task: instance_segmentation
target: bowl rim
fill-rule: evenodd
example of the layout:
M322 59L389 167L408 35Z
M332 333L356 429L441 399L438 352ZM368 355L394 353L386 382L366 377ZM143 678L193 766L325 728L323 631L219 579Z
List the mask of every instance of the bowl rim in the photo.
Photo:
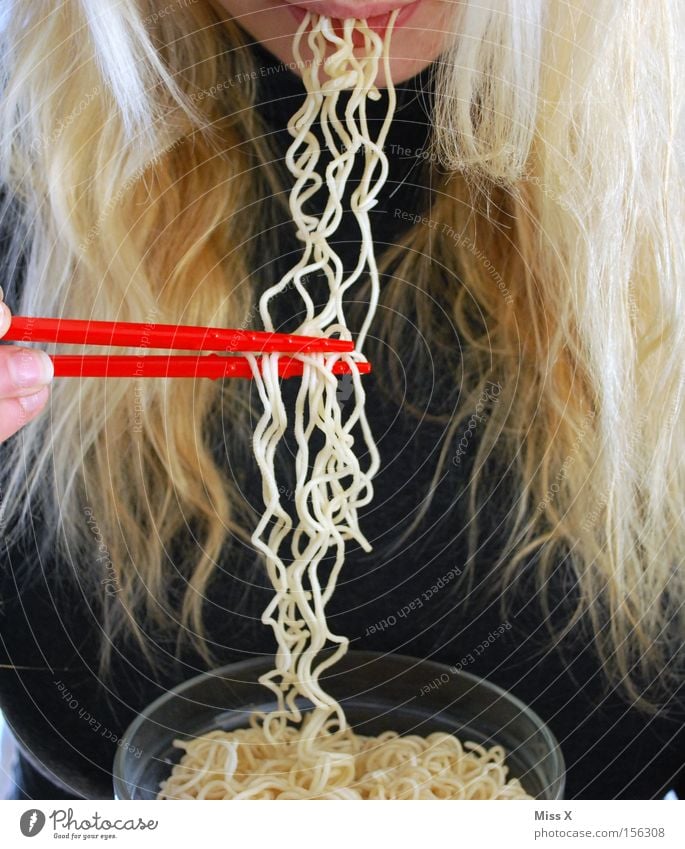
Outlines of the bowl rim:
M463 670L451 671L452 667L436 661L398 653L350 649L341 660L353 657L370 661L395 660L405 663L431 668L441 674L447 672L453 677L461 678L477 685L485 686L529 717L545 740L556 769L557 775L548 787L554 792L550 801L562 799L566 784L566 764L560 744L551 729L533 709L513 694L488 679ZM260 654L203 672L181 682L152 701L133 719L121 736L121 746L117 747L112 769L114 796L118 799L128 799L125 790L128 786L123 777L123 767L130 741L139 728L157 708L190 689L202 680L214 677L225 678L268 660L276 660L274 655ZM326 672L331 673L335 670L335 666L327 668Z

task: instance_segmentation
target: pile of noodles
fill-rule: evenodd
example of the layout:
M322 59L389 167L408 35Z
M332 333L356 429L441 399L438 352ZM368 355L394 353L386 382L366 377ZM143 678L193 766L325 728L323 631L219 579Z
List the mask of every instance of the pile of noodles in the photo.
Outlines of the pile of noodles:
M360 736L348 730L327 741L326 750L307 762L300 754L300 731L293 727L286 728L279 743L267 742L261 729L256 726L227 733L218 731L189 742L175 742L186 752L180 764L175 765L158 798L191 799L521 799L530 799L516 779L507 780L504 750L498 746L487 749L474 743L462 743L452 735L436 731L425 738L414 735L400 736L392 730L375 737Z
M489 799L528 798L517 780L507 780L504 751L497 745L488 750L445 733L434 733L425 738L388 731L376 738L358 735L349 727L340 704L322 689L318 677L347 651L348 639L330 632L325 612L351 540L367 551L371 549L358 524L358 510L371 501L379 457L365 415L365 395L357 364L378 301L379 281L368 214L387 176L388 165L383 146L396 103L389 67L389 43L397 12L392 13L383 39L362 20L346 20L339 35L328 17L307 14L294 39L294 56L302 68L307 97L287 126L293 139L285 160L295 180L288 203L303 246L301 260L260 298L260 314L266 330L275 330L269 306L287 289L298 293L304 317L297 333L351 339L344 308L344 295L366 274L371 285L368 306L352 355L303 355L304 371L291 421L280 391L277 353L249 359L264 412L255 429L253 446L261 476L264 512L252 540L263 556L275 593L261 620L273 629L277 645L275 669L259 679L273 693L277 706L270 714L253 714L249 728L208 734L192 741L175 741L185 754L161 787L158 798L237 799L328 799ZM359 230L359 261L348 275L328 241L341 220L346 184L356 157L363 157L363 175L351 195L350 206ZM278 447L289 426L296 437L295 521L281 502L281 494L290 488L279 484L275 460ZM387 83L387 112L380 131L372 139L366 116L366 102L382 98L375 82L382 61ZM341 358L350 366L353 394L343 408L338 399L338 380L332 369ZM316 307L306 284L310 275L324 276L328 290L328 302ZM306 202L322 190L326 201L320 216L309 213ZM322 175L320 143L312 128L318 121L327 149L328 163ZM301 48L305 34L314 61L303 62ZM355 52L353 32L361 33L365 45ZM303 697L314 708L304 716L299 707ZM343 108L338 109L340 91L350 93Z

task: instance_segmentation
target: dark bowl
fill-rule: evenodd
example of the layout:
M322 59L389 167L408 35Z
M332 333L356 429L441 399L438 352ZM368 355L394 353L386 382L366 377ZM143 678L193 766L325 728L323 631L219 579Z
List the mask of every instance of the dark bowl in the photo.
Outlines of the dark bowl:
M528 794L544 800L563 799L565 767L560 748L552 732L532 710L506 691L487 681L444 665L400 655L351 650L320 677L325 690L341 703L348 721L358 734L374 736L388 730L425 736L434 731L450 732L464 741L473 741L486 746L500 745L506 750L510 777L517 777ZM184 753L172 745L175 738L194 738L218 729L228 730L246 726L251 712L272 710L276 706L269 690L258 682L258 677L274 668L273 656L261 656L193 677L154 701L130 724L118 749L113 768L115 798L122 799L155 799L161 783Z

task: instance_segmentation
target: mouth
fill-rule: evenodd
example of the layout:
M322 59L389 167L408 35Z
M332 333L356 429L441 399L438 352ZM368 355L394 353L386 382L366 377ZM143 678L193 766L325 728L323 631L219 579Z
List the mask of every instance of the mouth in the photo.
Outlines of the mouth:
M342 22L347 18L365 19L370 29L383 37L389 22L392 11L399 8L399 12L395 24L396 28L407 22L420 4L422 0L414 0L408 3L403 3L399 0L391 0L381 3L360 3L347 0L318 0L300 5L288 1L288 7L299 24L308 12L324 15L331 18L337 35L343 36ZM353 39L356 46L360 46L363 41L360 34L355 31ZM357 45L358 34L361 40Z

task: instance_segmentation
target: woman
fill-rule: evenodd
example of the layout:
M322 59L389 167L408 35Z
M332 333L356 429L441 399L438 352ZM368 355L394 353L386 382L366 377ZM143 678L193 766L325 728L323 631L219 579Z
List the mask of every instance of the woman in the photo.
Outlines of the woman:
M394 651L456 664L514 691L551 725L567 758L569 797L659 798L676 786L683 763L683 425L682 222L681 66L682 13L674 1L480 3L320 1L312 9L335 17L362 15L382 29L388 9L403 6L391 44L391 72L400 100L386 145L391 172L372 220L383 285L367 386L370 421L382 458L374 502L360 519L373 552L351 551L328 613L333 631L350 636L352 648ZM250 453L253 389L236 381L57 381L48 392L50 365L7 347L0 352L3 551L0 702L21 746L19 785L28 797L107 796L118 739L132 717L161 692L206 668L274 650L270 633L259 621L271 590L248 540L263 507ZM96 3L56 1L12 8L5 25L2 145L7 303L19 314L256 327L258 295L294 261L298 248L287 208L286 123L304 95L290 43L302 13L292 4L258 0ZM355 241L343 222L335 241L344 263L355 262ZM284 306L281 327L297 318Z

